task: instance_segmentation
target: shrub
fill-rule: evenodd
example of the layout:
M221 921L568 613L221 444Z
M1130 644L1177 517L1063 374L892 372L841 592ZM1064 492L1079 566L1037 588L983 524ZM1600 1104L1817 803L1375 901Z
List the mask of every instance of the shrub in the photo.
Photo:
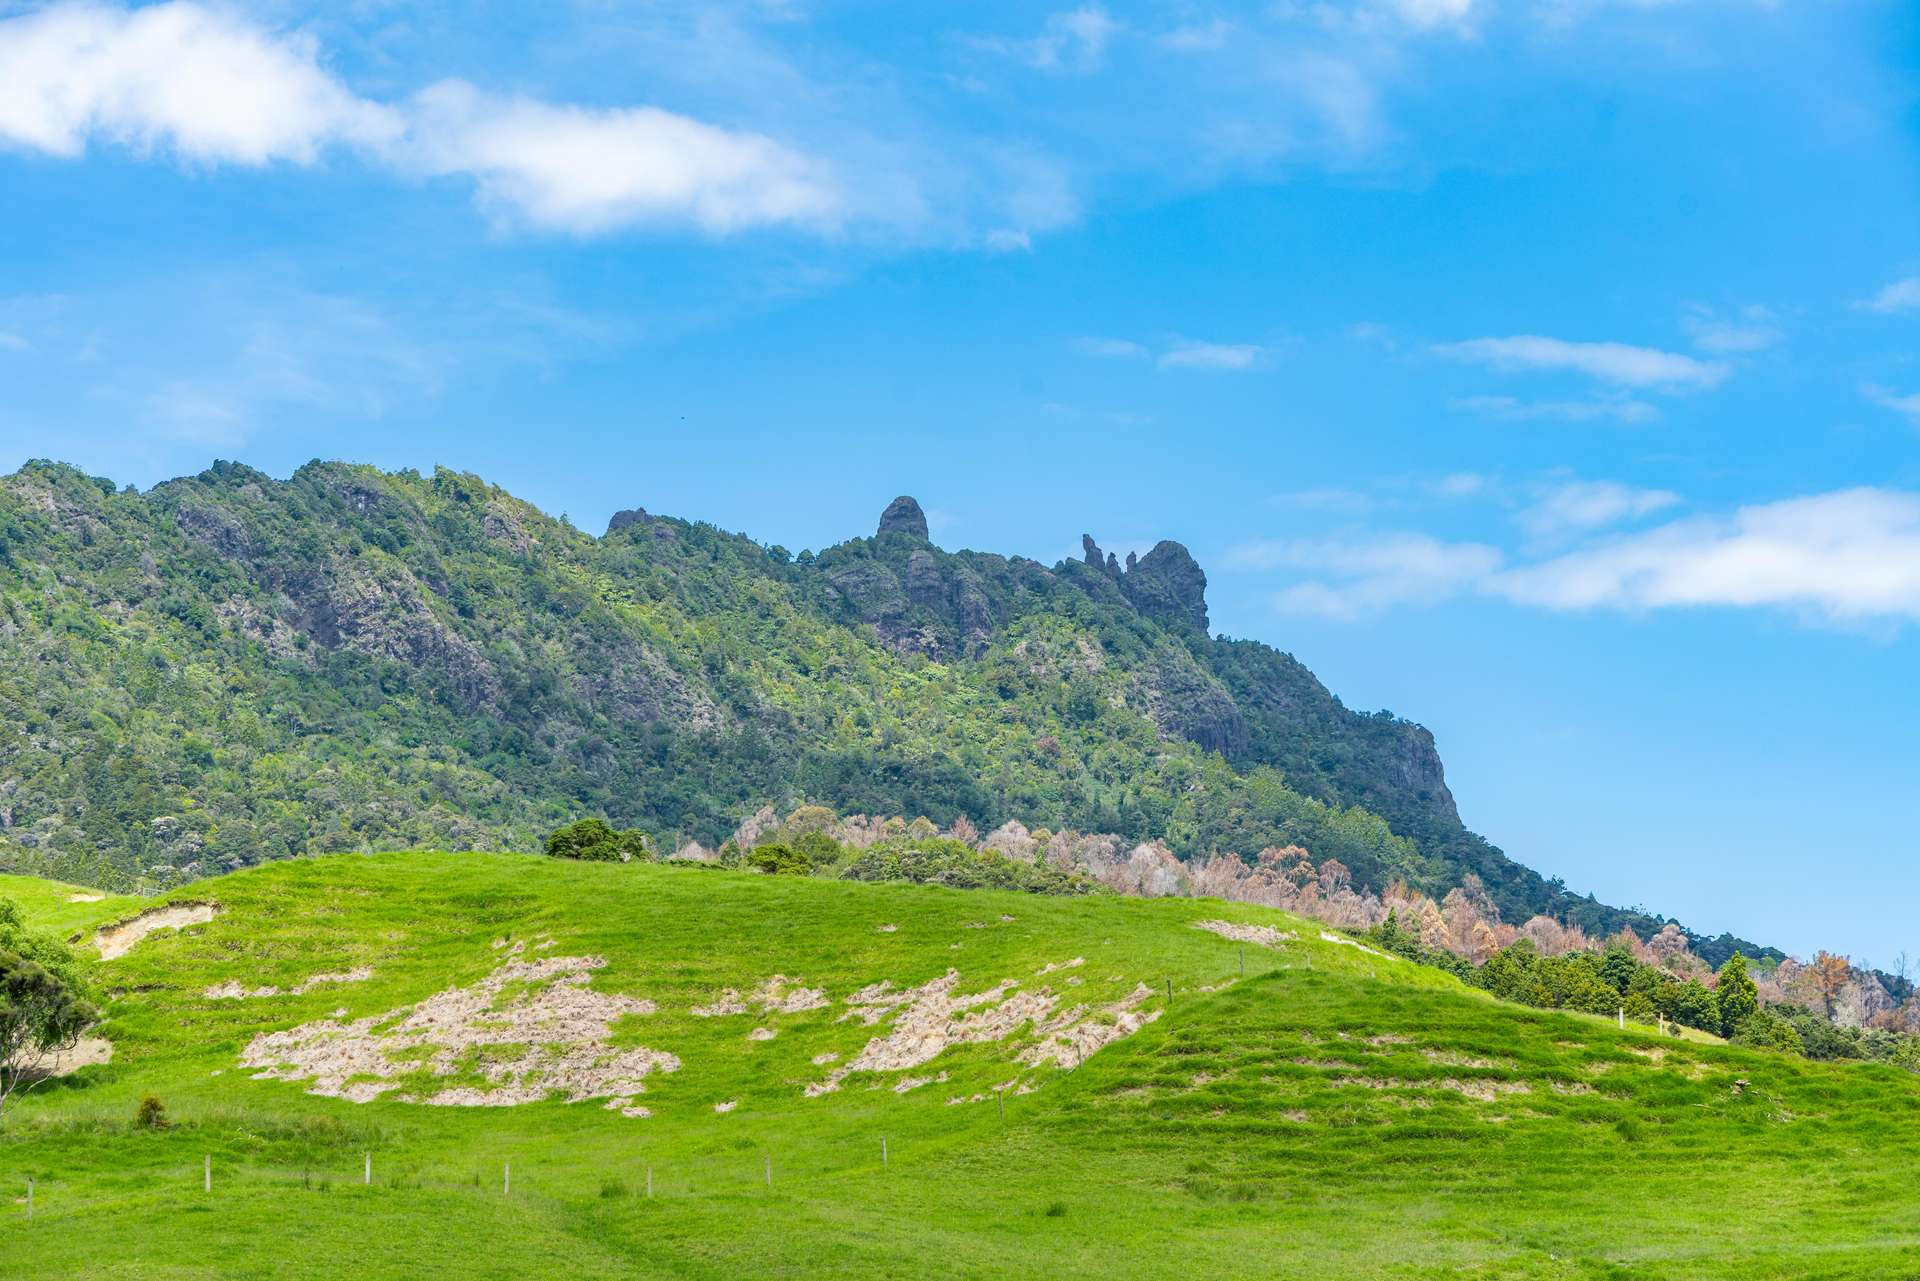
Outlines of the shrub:
M1756 1009L1736 1026L1730 1039L1736 1044L1798 1055L1805 1051L1802 1039L1792 1024L1764 1009Z
M807 856L784 842L769 842L755 847L746 856L746 865L756 870L775 875L805 875L811 872L812 866Z
M137 1107L134 1119L135 1126L142 1129L159 1130L168 1128L169 1123L164 1102L155 1095L148 1094L141 1099Z

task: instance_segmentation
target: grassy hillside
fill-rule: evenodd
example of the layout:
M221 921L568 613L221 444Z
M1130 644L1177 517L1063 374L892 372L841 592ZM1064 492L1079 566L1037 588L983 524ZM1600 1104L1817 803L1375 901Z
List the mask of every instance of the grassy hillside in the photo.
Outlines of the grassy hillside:
M108 989L113 1061L47 1086L0 1126L0 1183L13 1198L36 1180L34 1220L17 1200L1 1207L0 1274L57 1278L540 1276L1293 1277L1892 1277L1920 1271L1920 1202L1907 1159L1920 1138L1920 1081L1888 1067L1808 1063L1500 1004L1438 973L1322 937L1318 927L1260 908L1197 900L1059 899L644 865L579 865L511 855L396 854L289 861L195 884L173 898L219 906L211 921L149 935L96 971ZM487 1070L528 1063L577 1081L597 1068L546 1043L599 1035L630 1075L608 1096L484 1107L428 1106L397 1097L501 1088ZM312 1080L259 1080L241 1062L261 1035L307 1029L266 1043L275 1062L317 1025L333 1048L386 1037L388 1078L341 1074L337 1087L394 1086L366 1104L305 1093ZM405 1016L419 1002L448 1025L497 1031L432 1075L433 1036ZM34 915L80 929L64 887L20 895ZM1202 920L1262 926L1298 937L1246 944L1196 926ZM148 1093L165 1101L169 1128L136 1128L135 1106ZM809 1097L880 1042L888 1058ZM983 1038L913 1062L957 1026ZM884 1008L891 994L931 983L918 1005ZM515 1012L565 1009L563 1032ZM949 1017L939 999L997 991Z

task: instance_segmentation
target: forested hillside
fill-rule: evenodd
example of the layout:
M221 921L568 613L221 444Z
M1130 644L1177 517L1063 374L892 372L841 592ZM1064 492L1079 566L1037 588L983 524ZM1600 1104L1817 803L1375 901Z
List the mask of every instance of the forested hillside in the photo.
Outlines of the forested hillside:
M1122 564L1087 539L1085 558L1048 567L1024 558L935 548L912 499L889 506L875 535L797 557L699 522L622 511L597 539L472 476L441 469L429 476L316 461L283 482L230 462L141 493L54 463L31 463L0 484L0 866L124 888L151 886L298 853L403 847L532 848L549 828L586 812L647 830L662 842L719 841L756 806L819 803L840 813L923 814L944 827L957 817L1162 839L1181 857L1297 845L1378 890L1397 879L1438 894L1473 872L1510 920L1547 912L1598 933L1662 923L1577 896L1511 860L1461 824L1428 731L1400 719L1349 711L1297 661L1264 645L1209 636L1203 571L1177 542ZM1696 940L1709 961L1733 946L1725 940Z

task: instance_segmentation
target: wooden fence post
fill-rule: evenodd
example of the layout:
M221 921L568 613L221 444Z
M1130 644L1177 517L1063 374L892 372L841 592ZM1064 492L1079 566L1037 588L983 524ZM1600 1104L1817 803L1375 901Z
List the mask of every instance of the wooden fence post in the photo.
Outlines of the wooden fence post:
M27 1178L27 1187L26 1218L32 1220L34 1213L34 1182L33 1178Z

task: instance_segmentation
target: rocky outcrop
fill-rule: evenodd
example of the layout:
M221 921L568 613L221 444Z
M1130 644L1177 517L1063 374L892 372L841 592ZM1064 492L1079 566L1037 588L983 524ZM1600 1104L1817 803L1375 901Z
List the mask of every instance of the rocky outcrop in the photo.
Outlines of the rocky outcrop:
M642 508L615 511L610 520L606 532L609 535L649 522L649 514Z
M1136 562L1130 554L1127 570L1121 580L1123 590L1140 612L1161 621L1185 624L1204 634L1209 630L1209 619L1205 598L1207 579L1202 569L1182 544L1164 539Z
M1182 544L1164 539L1142 558L1129 553L1123 569L1115 554L1103 551L1089 534L1082 537L1084 563L1112 579L1137 611L1160 622L1192 628L1206 635L1210 624L1205 599L1207 580L1202 569Z
M882 513L876 535L901 534L924 541L929 538L929 529L923 510L915 499L909 496L900 496L893 500Z

